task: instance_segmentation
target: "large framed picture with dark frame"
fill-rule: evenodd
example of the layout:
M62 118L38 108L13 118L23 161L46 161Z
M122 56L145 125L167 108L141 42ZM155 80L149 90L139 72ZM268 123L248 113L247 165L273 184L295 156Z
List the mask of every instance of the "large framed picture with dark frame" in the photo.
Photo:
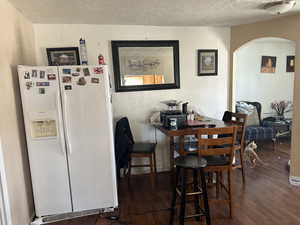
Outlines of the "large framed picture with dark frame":
M214 49L200 49L202 50L198 50L198 76L216 76L218 73L218 50Z
M179 40L161 40L141 41L135 40L137 41L111 41L112 48L113 66L114 71L115 87L116 92L141 91L149 90L170 89L180 88L179 56Z

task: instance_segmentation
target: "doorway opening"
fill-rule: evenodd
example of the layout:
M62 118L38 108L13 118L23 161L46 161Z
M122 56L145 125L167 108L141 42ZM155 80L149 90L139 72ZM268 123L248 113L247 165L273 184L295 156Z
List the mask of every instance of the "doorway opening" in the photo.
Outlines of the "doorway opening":
M272 128L274 134L269 134L270 130L260 134L260 137L265 137L271 142L260 144L259 150L263 150L272 148L290 154L291 135L293 120L294 79L295 77L294 71L295 65L295 52L296 46L295 42L287 39L272 37L260 38L248 42L236 50L233 54L232 100L232 109L245 111L250 114L247 126L266 126ZM257 111L257 115L252 116L252 109ZM268 140L256 140L259 142L267 142Z

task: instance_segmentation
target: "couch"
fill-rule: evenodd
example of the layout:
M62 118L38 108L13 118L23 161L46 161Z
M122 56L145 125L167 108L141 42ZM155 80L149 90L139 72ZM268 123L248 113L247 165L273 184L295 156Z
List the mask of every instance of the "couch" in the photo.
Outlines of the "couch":
M269 140L275 143L276 139L276 132L273 128L269 126L265 126L264 123L265 122L261 117L262 106L261 105L259 102L256 102L242 101L248 104L253 105L256 109L258 114L259 124L260 125L251 125L246 127L245 136L246 143L247 142L264 140Z

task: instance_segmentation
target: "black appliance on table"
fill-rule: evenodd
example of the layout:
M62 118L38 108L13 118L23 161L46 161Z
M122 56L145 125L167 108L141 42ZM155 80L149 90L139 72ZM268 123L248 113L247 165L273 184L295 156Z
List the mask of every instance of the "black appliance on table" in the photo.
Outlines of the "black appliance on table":
M187 116L186 111L187 103L184 103L183 106L185 113L184 113L180 110L175 109L178 107L181 102L179 101L173 100L169 100L171 101L165 101L160 103L166 104L168 106L168 110L161 111L160 114L160 121L165 128L170 129L176 130L177 129L182 128L186 126Z

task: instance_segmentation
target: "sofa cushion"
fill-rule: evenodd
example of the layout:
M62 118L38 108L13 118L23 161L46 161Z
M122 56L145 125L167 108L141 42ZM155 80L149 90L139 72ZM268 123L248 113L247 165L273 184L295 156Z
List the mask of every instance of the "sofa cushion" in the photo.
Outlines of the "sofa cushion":
M259 126L260 124L259 116L256 107L250 104L248 104L244 102L237 102L236 107L236 111L239 113L247 114L248 115L247 120L246 126Z
M249 126L246 128L245 135L245 140L249 141L256 140L269 140L274 139L276 134L275 133L274 129L271 127L253 126Z
M256 108L254 108L252 112L249 114L248 115L247 119L246 126L258 126L260 125L259 120L258 113Z

